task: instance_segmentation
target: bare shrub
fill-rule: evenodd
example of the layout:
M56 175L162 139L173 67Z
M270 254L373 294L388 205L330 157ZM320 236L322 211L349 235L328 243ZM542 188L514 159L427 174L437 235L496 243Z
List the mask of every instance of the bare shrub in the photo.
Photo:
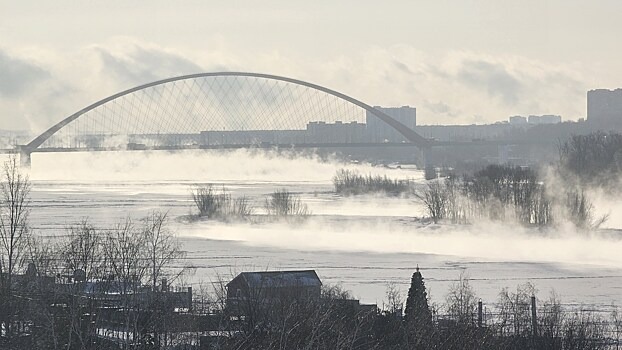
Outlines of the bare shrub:
M243 197L236 198L230 203L230 207L228 211L229 215L236 218L242 218L247 217L252 215L254 209L247 197L243 196Z
M392 314L401 318L404 302L401 291L397 285L393 282L387 284L385 293L387 300L387 311Z
M335 192L347 195L355 195L369 193L383 193L395 195L407 192L411 189L411 184L409 180L390 179L386 175L382 176L378 175L374 176L370 174L365 176L358 173L358 172L346 169L339 169L333 179L333 183L335 188Z
M569 316L564 323L563 340L564 349L582 349L595 350L607 348L603 340L606 339L606 331L605 323L602 317L592 310L587 310L581 309L574 312Z
M198 210L198 215L202 217L206 217L211 218L217 215L222 209L223 205L227 199L227 194L223 192L224 193L218 193L214 190L213 185L209 184L209 185L198 187L192 190L192 197L195 204Z
M210 219L228 220L231 219L240 219L248 217L253 214L253 208L247 197L234 198L228 193L224 187L221 192L217 192L213 187L214 186L210 184L203 186L194 188L191 193L194 203L198 210L198 216Z
M499 314L499 319L497 325L501 333L506 335L510 334L523 336L527 336L531 334L531 315L530 310L531 296L536 294L535 286L528 282L516 287L516 291L510 291L507 287L502 289L498 296L497 307Z
M575 188L571 188L566 191L565 196L565 201L563 204L563 208L566 212L565 214L576 227L584 229L596 229L608 220L608 214L600 217L594 217L594 210L593 205L588 195L583 189Z
M305 217L311 214L311 213L306 204L302 202L299 196L292 193L285 189L281 189L273 192L266 201L265 206L267 214L274 217Z
M538 333L541 337L549 339L561 339L563 328L563 324L565 321L565 316L559 296L552 290L549 299L545 301L543 306L538 315Z

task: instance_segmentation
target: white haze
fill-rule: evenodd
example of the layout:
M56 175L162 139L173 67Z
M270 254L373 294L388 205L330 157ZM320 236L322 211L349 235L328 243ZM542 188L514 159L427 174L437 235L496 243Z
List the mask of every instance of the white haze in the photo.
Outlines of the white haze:
M602 190L596 190L592 192L592 199L594 208L595 216L600 217L607 216L607 220L601 225L601 228L622 229L622 200L619 196L613 195ZM621 180L618 188L622 188L622 182Z
M209 151L200 150L179 152L147 151L131 151L88 153L34 153L32 159L31 179L46 181L125 181L186 181L199 183L206 182L266 181L273 182L330 182L338 169L345 168L355 169L364 174L385 175L402 178L421 178L421 173L408 170L392 169L367 165L355 165L334 160L322 161L318 156L311 154L304 156L296 155L290 152L263 151L259 150Z
M250 195L258 203L273 190L283 186L299 192L314 214L306 223L294 225L273 223L249 224L232 224L199 222L175 224L180 236L240 241L250 245L309 250L363 251L389 253L424 253L476 258L488 261L524 261L593 264L622 268L622 242L619 231L610 230L593 233L576 232L570 225L543 232L508 222L498 223L482 222L466 226L425 224L415 218L424 215L423 206L413 198L396 198L381 196L342 197L332 194L332 178L337 170L346 167L364 173L386 175L396 178L410 178L423 183L421 172L407 169L392 169L339 162L335 160L323 161L317 156L295 157L291 154L282 155L272 152L238 150L229 152L195 151L174 153L156 152L129 152L34 154L31 176L36 185L48 181L83 182L134 183L137 187L154 182L162 182L162 186L152 186L148 190L187 198L192 183L223 183L237 195ZM606 227L620 229L622 224L615 214L622 206L622 202L601 197L595 203L598 213L611 212L611 218Z
M522 228L515 225L499 223L484 223L466 226L440 225L424 225L406 217L399 220L379 220L341 221L321 218L308 220L305 224L238 224L198 223L193 227L179 228L186 234L191 236L221 240L237 240L252 245L269 246L290 249L318 251L328 250L361 251L380 253L412 253L435 254L493 261L512 262L551 262L569 264L587 264L622 267L622 242L619 237L615 239L602 234L588 234L578 233L570 229L566 231L535 232L531 229Z

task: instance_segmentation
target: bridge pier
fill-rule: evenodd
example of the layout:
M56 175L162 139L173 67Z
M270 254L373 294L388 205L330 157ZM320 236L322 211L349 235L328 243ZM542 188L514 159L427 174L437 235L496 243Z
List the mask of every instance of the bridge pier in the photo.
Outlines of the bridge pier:
M418 149L419 151L418 162L417 166L422 169L425 169L425 167L430 166L430 162L431 158L430 153L430 148L423 148L423 147Z
M23 168L30 168L31 166L31 155L32 151L28 148L24 146L19 146L19 148L20 166Z
M420 148L420 159L421 165L420 169L424 169L424 179L429 180L436 179L438 176L431 152L431 147Z

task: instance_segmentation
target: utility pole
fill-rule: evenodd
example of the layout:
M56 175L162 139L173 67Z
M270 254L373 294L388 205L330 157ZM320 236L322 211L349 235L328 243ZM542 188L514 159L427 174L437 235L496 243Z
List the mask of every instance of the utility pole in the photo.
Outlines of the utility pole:
M534 338L538 336L537 325L537 321L536 302L536 298L535 296L531 296L531 306L532 326L532 334Z
M483 304L481 298L478 302L478 317L477 322L478 328L481 328L483 323Z

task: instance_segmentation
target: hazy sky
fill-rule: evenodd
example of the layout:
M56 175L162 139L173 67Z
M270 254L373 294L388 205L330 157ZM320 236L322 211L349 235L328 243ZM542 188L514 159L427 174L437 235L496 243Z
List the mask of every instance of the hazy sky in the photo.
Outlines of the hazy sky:
M332 88L374 105L409 105L418 107L419 124L494 122L518 114L561 114L564 119L576 119L585 115L586 91L593 88L613 88L622 86L621 1L530 0L526 1L416 1L370 1L362 0L340 1L158 1L0 0L0 129L30 129L38 131L91 103L126 88L161 78L190 73L223 70L250 71L290 76Z

